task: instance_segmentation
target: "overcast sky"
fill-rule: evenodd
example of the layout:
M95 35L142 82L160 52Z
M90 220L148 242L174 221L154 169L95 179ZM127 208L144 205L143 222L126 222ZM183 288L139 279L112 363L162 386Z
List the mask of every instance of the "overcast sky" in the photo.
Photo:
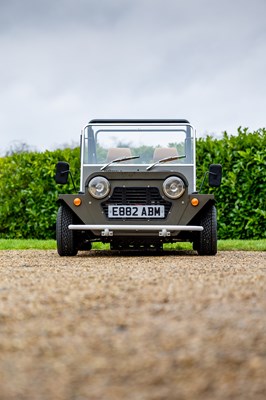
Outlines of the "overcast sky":
M207 134L235 133L240 125L254 130L265 126L266 106L266 0L59 0L0 0L0 153L4 154L14 143L23 142L39 150L54 149L64 144L78 142L80 131L91 118L186 118L195 126L199 135Z

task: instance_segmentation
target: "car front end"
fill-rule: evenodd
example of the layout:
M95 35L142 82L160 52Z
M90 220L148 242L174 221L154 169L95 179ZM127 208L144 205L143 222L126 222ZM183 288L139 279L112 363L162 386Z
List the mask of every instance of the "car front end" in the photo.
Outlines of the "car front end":
M63 231L58 228L60 255L69 255L63 248L64 241L69 242L67 247L75 253L80 249L90 248L91 243L99 241L109 243L112 249L162 249L164 243L171 243L179 241L192 241L196 249L199 237L204 228L200 222L201 211L214 204L214 196L210 194L199 194L196 189L195 141L196 135L193 127L187 120L93 120L84 129L81 136L81 163L80 190L78 194L60 194L59 199L60 205L66 208L69 216L66 228L61 219L57 222L64 227ZM72 240L64 239L64 235L69 236Z

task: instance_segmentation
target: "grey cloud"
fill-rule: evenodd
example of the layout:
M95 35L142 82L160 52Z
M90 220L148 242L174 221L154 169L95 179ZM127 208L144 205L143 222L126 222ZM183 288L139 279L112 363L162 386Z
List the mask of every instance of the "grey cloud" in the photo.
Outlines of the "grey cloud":
M123 14L125 7L125 2L122 0L101 0L97 1L91 0L62 0L48 1L36 0L2 0L0 4L0 24L2 31L11 29L16 30L29 30L36 29L40 30L47 29L53 29L57 30L84 26L89 28L97 26L101 27L107 24L115 24L117 19L119 19Z
M193 1L151 0L53 1L1 0L0 5L0 42L2 57L0 68L0 132L2 146L7 147L11 140L21 140L43 148L75 140L80 128L92 117L182 117L190 119L198 127L200 132L220 132L226 129L233 131L241 124L255 129L265 125L264 111L265 107L266 30L264 19L266 4L264 0L223 2L212 0Z

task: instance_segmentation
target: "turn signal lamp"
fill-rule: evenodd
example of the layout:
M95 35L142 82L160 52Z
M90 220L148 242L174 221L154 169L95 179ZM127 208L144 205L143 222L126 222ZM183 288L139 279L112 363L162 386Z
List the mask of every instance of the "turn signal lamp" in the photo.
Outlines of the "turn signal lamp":
M78 207L79 206L80 206L82 201L81 200L80 198L75 198L73 201L74 205Z
M198 198L192 198L191 201L191 205L195 207L198 206L199 202Z

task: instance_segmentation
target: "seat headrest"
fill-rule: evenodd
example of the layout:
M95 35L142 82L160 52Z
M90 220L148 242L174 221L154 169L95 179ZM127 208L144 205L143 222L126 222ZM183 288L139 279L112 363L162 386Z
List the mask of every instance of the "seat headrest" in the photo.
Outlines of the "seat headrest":
M155 162L159 161L159 160L167 157L171 157L178 156L178 154L177 149L173 147L169 148L164 148L160 147L162 148L155 148L153 157L153 161Z
M117 158L128 157L132 156L130 148L110 148L108 149L107 158L107 162L109 162Z

